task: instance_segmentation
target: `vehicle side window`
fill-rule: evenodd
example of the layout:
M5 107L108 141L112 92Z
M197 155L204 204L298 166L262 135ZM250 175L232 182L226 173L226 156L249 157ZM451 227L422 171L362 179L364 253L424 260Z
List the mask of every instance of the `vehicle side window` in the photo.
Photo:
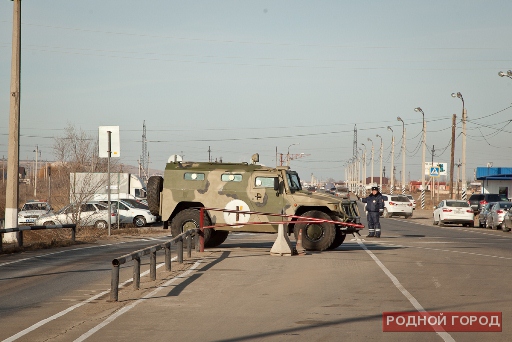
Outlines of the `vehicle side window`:
M119 209L122 210L129 210L129 208L125 205L123 203L119 203ZM117 208L117 205L116 206Z
M242 180L242 175L240 174L230 174L226 173L221 175L221 180L225 182L241 182Z
M202 181L205 179L205 175L204 173L186 172L184 175L184 179L187 180L198 181Z
M270 188L274 188L274 181L275 177L256 177L255 180L255 186L258 187Z

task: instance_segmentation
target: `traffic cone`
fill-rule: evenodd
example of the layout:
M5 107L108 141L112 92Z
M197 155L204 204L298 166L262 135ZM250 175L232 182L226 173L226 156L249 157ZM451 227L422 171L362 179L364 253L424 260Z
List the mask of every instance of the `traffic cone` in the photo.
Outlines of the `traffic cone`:
M297 255L306 255L306 250L303 248L302 243L302 229L300 229L299 232L296 245L296 249Z

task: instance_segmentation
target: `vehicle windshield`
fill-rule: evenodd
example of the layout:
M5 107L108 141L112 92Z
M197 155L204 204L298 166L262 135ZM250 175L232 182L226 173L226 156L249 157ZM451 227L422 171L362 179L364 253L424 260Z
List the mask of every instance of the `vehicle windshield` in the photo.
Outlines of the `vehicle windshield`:
M512 204L512 202L504 202L506 203L501 202L500 204L500 208L509 209L511 208Z
M468 207L470 206L469 203L468 203L464 201L447 201L446 204L447 207Z
M404 202L409 203L410 201L407 197L401 196L394 196L389 198L391 198L391 201L398 202Z
M27 203L23 205L22 211L35 210L46 210L47 208L46 203Z
M122 202L124 203L128 206L132 208L144 209L148 209L148 206L134 199L123 199Z
M287 172L286 175L287 175L287 179L290 190L295 191L302 190L302 189L299 176L298 175L298 174L290 172Z

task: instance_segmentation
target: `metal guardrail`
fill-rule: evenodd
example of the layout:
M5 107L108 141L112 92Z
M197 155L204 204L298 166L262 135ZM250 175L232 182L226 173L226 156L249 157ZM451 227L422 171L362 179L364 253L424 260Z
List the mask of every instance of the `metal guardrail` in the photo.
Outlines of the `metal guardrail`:
M0 229L0 252L4 251L3 250L3 233L19 232L18 239L18 247L23 247L23 232L26 231L37 230L56 229L60 229L67 228L72 229L71 240L75 243L76 233L76 224L64 224L62 225L36 226L23 226L12 228L8 228Z
M133 272L133 288L137 291L140 287L140 271L141 257L150 254L150 279L154 281L156 278L156 252L161 249L165 249L165 271L172 271L171 258L171 245L176 244L178 253L177 260L179 264L183 263L183 240L187 239L187 257L191 259L192 241L192 237L196 237L195 249L199 252L200 245L204 244L203 235L200 228L188 230L174 238L164 243L156 245L127 254L112 260L111 284L110 301L118 301L119 281L119 273L120 265L124 264L134 259ZM200 248L204 250L204 246Z

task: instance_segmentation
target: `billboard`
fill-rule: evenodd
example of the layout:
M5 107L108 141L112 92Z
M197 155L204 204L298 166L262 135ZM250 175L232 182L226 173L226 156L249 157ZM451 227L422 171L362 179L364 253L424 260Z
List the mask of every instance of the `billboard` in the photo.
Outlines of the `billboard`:
M448 163L442 163L434 162L433 164L430 162L425 162L424 167L424 172L426 176L430 176L430 171L431 167L439 167L439 176L447 176Z

